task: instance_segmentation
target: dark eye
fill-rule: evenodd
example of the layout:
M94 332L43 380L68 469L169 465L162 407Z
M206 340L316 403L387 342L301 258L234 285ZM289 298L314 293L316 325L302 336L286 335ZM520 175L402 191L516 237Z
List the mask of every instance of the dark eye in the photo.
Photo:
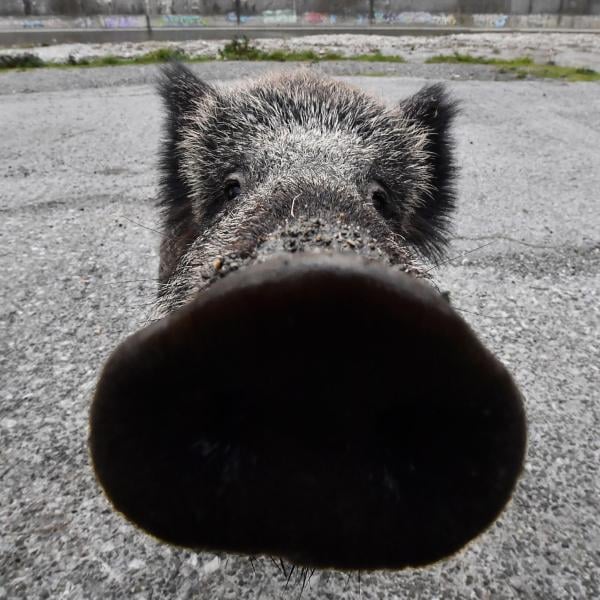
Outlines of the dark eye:
M387 198L387 194L383 191L375 191L372 195L372 201L376 209L381 212L385 209Z
M225 196L228 200L232 200L237 197L241 194L241 184L239 180L235 179L229 179L225 185Z
M368 191L371 201L376 209L382 214L388 211L388 194L385 188L380 184L376 182L372 182L369 186Z

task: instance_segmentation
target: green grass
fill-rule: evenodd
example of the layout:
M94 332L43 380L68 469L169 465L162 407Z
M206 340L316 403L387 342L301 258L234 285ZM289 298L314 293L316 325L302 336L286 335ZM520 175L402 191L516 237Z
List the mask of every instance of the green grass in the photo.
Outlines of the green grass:
M161 63L165 63L171 61L200 62L214 59L214 57L191 57L178 49L162 48L157 50L149 52L145 54L129 58L112 56L108 56L91 59L77 59L70 57L67 64L52 63L45 65L55 67L72 66L97 67L123 65L141 65Z
M333 61L385 62L398 63L402 63L406 61L400 56L393 56L383 55L378 53L347 56L334 52L318 53L312 50L292 51L283 50L265 51L259 50L255 53L234 54L220 52L219 57L224 60L242 60L265 61L288 62L310 62Z
M331 52L320 54L312 50L302 50L296 51L280 50L266 51L254 46L245 35L239 38L235 38L224 46L218 53L219 58L223 60L231 60L270 61L287 62L291 61L310 62L314 62L322 60L342 60L343 56L337 53Z
M219 58L223 60L251 60L256 61L303 62L335 61L350 60L364 62L389 62L400 63L405 61L401 56L384 55L378 50L373 53L350 56L345 56L339 53L331 51L320 53L310 50L299 50L295 51L283 50L266 51L254 46L246 36L234 39L219 50Z
M28 53L17 55L0 55L0 69L18 69L37 68L45 66L44 61L35 55Z
M34 55L26 54L10 56L0 54L0 70L13 69L25 70L35 68L57 68L80 67L98 67L132 65L141 65L161 63L165 63L173 60L189 62L202 62L212 60L216 57L191 57L177 49L162 48L139 56L129 58L113 56L107 56L89 59L69 56L67 63L46 62Z
M349 57L345 60L349 60L363 62L373 62L400 63L404 63L405 59L401 56L395 55L384 55L378 50L368 54L364 54L352 56Z
M275 61L280 62L354 61L374 63L401 63L405 61L401 56L385 55L378 50L370 53L351 56L344 56L335 52L318 53L312 50L296 51L280 50L266 51L256 47L246 37L231 40L219 52L219 56L192 57L177 48L161 48L139 56L128 58L111 56L89 59L80 59L70 56L66 63L46 62L31 53L25 53L18 55L0 55L0 70L15 69L85 67L98 67L128 65L143 65L170 62L174 60L185 62L203 62L217 59L230 60ZM456 53L451 55L442 55L429 58L426 63L481 64L494 66L502 72L514 74L516 78L523 79L528 76L558 79L569 81L600 81L600 73L588 68L561 67L552 63L538 64L528 57L509 59L480 57Z
M534 64L532 59L528 57L524 57L513 59L505 59L478 57L466 54L455 53L451 55L440 55L429 58L425 62L429 64L438 63L471 64L480 64L502 66L512 66L516 67L529 66Z
M378 49L370 53L351 56L344 56L336 52L319 53L312 50L278 50L266 51L254 46L246 36L234 39L219 50L218 56L192 57L177 48L161 48L139 56L129 58L112 56L88 59L70 56L66 63L46 62L31 53L25 53L18 55L0 55L0 70L15 69L83 67L99 67L129 65L143 65L170 62L174 60L185 62L203 62L217 59L238 61L242 60L288 62L353 61L375 63L401 63L405 60L400 56L382 54ZM425 63L480 64L494 66L501 72L514 74L517 79L529 77L561 79L568 81L600 81L600 73L588 68L561 67L552 63L540 64L527 57L508 59L474 56L466 54L455 53L451 55L440 55L429 58Z
M456 53L452 55L442 55L431 57L425 61L430 64L440 63L463 64L481 64L495 66L502 72L514 73L517 78L522 79L528 76L543 78L562 79L568 81L595 81L600 80L600 73L588 68L578 68L558 66L552 63L540 64L534 62L530 57L523 57L512 59L486 58Z

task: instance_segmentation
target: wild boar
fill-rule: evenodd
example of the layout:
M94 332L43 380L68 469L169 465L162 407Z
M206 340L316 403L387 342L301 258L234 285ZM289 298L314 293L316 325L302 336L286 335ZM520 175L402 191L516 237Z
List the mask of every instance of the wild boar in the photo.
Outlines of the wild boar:
M97 477L116 509L148 532L171 544L208 550L277 556L303 566L346 569L402 568L427 564L456 552L495 520L512 493L524 459L526 430L522 399L508 372L480 342L435 286L430 267L444 255L455 197L455 164L450 130L457 107L441 85L431 85L395 106L388 106L349 85L305 71L271 75L226 89L213 88L180 64L166 68L159 88L168 114L160 165L164 225L154 323L128 338L111 356L99 381L91 413L90 447Z

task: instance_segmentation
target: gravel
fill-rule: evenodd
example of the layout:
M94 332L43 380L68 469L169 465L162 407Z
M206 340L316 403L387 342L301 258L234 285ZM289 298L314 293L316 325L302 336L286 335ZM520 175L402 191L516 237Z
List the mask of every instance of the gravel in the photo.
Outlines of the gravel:
M379 51L386 55L400 55L410 62L421 63L432 56L457 52L479 56L502 58L531 57L537 62L544 63L550 61L563 66L586 67L600 70L600 35L593 33L513 33L507 34L483 33L425 36L394 36L343 34L315 35L282 39L272 38L253 40L253 44L265 50L285 49L293 51L312 50L318 52L336 52L344 56L348 56ZM194 57L214 57L228 40L191 40L183 42L159 42L100 44L61 44L34 48L29 50L44 60L52 62L66 62L70 56L77 58L96 58L109 55L132 58L160 48L177 48ZM22 48L0 48L1 54L16 54L24 52Z
M303 576L295 572L286 589L286 575L268 560L198 554L167 547L142 534L111 511L94 480L86 451L87 412L100 365L117 343L146 320L154 294L157 267L156 156L160 134L159 102L148 82L154 68L70 70L68 74L90 73L89 86L43 71L0 75L0 110L3 138L0 150L0 208L2 215L0 254L0 374L0 598L194 598L269 599L299 597ZM525 472L510 506L492 528L453 559L423 570L354 574L315 572L307 581L301 598L579 599L600 597L600 407L596 398L600 379L600 213L597 208L600 185L600 87L597 83L456 81L450 87L463 104L456 132L461 167L460 204L450 261L431 272L477 332L511 369L524 394L529 418L529 447ZM393 102L423 85L425 78L349 77L349 81ZM238 77L247 66L219 65L212 75Z

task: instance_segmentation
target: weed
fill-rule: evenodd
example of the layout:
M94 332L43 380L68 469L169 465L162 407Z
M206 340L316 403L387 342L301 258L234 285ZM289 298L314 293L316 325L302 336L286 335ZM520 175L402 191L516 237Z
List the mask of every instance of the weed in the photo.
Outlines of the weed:
M219 50L219 58L226 60L243 60L287 62L291 61L300 62L308 62L352 60L364 62L404 62L403 58L399 56L384 55L378 50L369 54L364 54L352 56L345 56L332 50L321 53L312 50L278 50L266 51L254 46L246 36L234 39Z
M218 52L218 56L223 60L263 60L264 52L252 44L246 35L243 36L234 38L221 49Z
M287 50L283 49L267 51L254 46L247 37L243 36L227 43L218 53L218 58L222 60L243 60L289 62L351 61L381 63L401 63L405 60L400 56L382 54L378 49L366 55L345 56L335 51L318 52L314 50ZM121 57L112 55L94 58L78 58L71 54L65 63L46 62L32 54L14 56L0 56L0 69L15 68L20 68L24 69L42 67L60 68L69 67L96 67L153 64L171 61L192 62L200 62L216 59L212 56L202 57L191 57L179 48L161 48L142 55L131 57Z
M46 64L42 59L35 55L30 53L23 53L25 54L13 55L0 55L0 69L17 69L40 68L46 66Z
M395 55L384 55L378 50L369 54L365 54L353 56L348 57L347 60L357 61L362 62L377 62L400 63L404 63L405 59L401 56Z
M429 58L425 63L481 64L494 66L498 68L500 73L513 73L517 79L523 79L529 76L543 78L563 79L567 81L595 81L600 80L600 73L588 68L578 68L558 66L552 60L545 64L536 63L529 57L524 57L508 59L478 57L457 53L451 55L442 55Z
M515 67L526 66L534 64L532 59L528 57L523 57L512 59L504 59L480 57L456 52L451 55L440 55L429 58L425 62L429 64L442 63L467 64L476 64L493 65L505 67Z

